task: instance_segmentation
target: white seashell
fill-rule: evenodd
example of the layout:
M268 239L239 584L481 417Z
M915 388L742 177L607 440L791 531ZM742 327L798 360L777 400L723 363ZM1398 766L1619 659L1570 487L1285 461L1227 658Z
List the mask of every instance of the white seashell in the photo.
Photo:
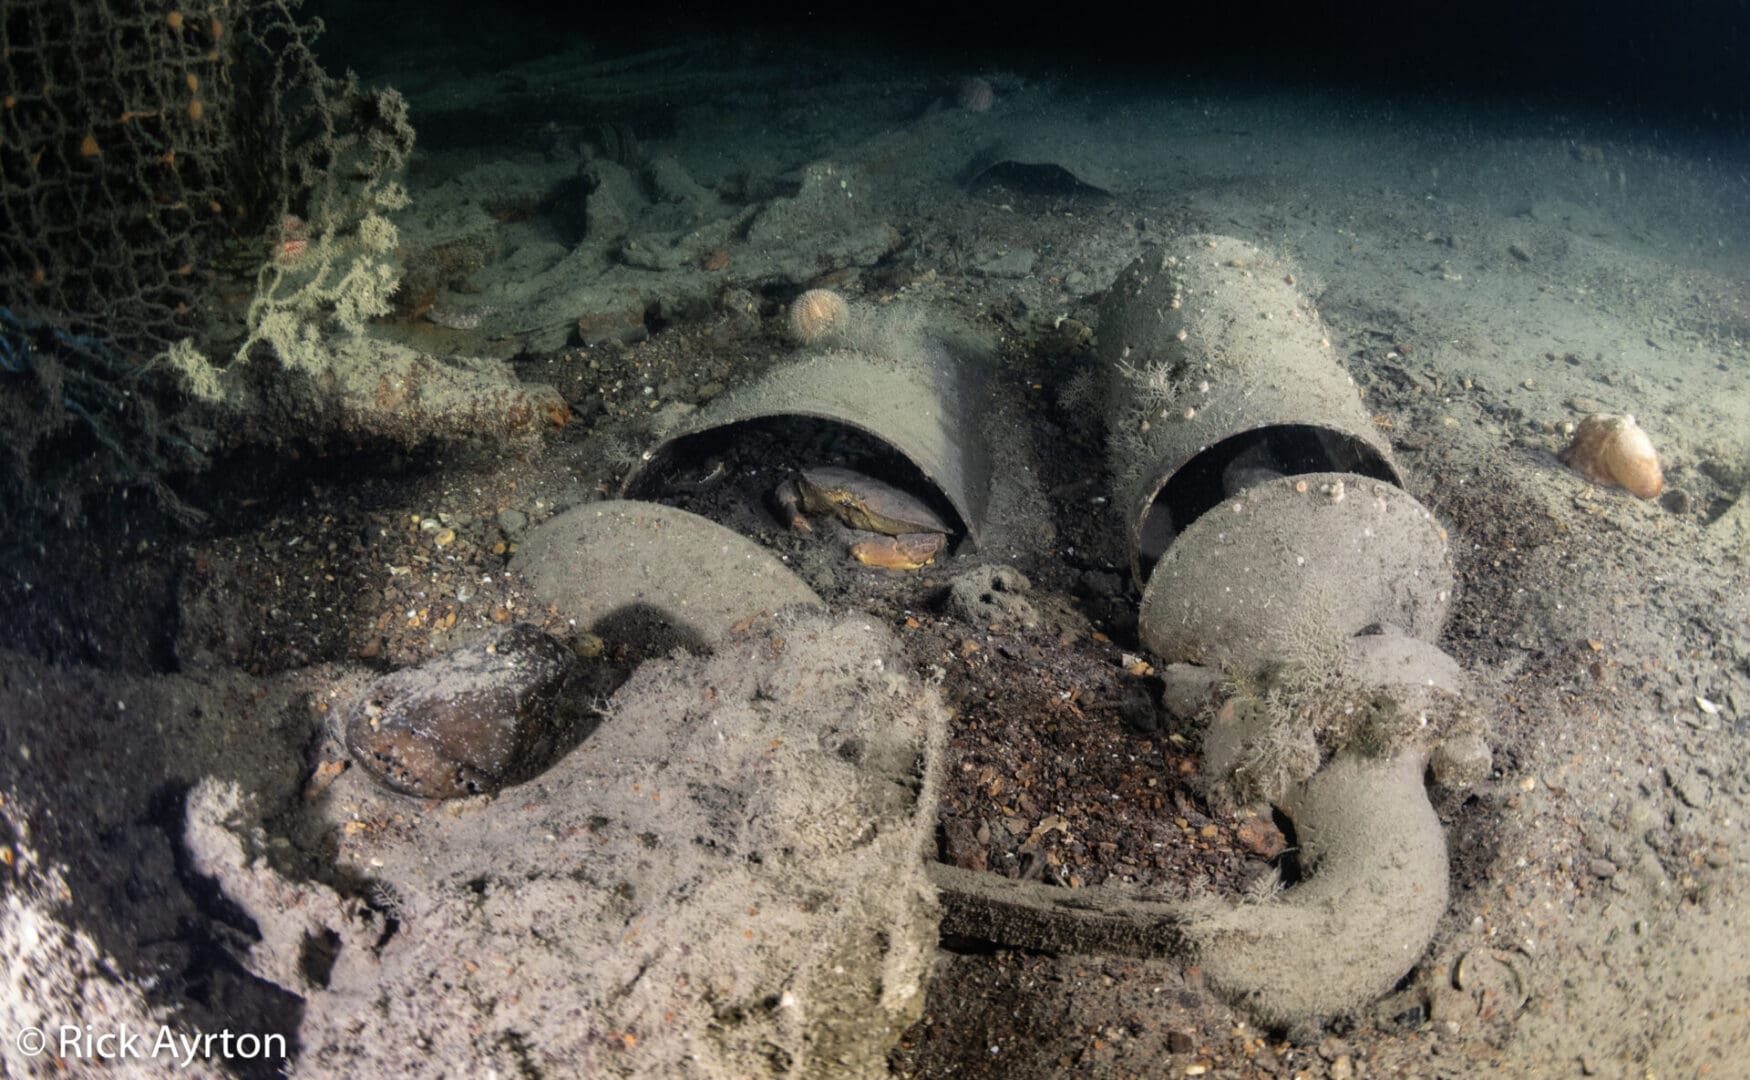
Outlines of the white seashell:
M1572 443L1562 455L1562 461L1594 483L1607 486L1619 486L1644 499L1653 499L1663 491L1663 477L1657 454L1648 437L1631 415L1591 414L1576 426Z

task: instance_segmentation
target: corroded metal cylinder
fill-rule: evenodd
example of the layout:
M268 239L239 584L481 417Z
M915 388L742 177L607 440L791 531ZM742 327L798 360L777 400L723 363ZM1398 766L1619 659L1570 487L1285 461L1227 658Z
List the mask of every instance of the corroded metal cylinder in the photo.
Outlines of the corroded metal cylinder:
M1107 418L1116 501L1128 532L1133 575L1144 590L1140 631L1144 644L1169 661L1252 665L1282 654L1315 618L1325 630L1348 638L1373 622L1389 622L1422 637L1437 634L1451 600L1452 572L1443 528L1403 489L1387 443L1371 422L1348 375L1337 362L1319 317L1282 261L1239 239L1195 235L1143 257L1124 271L1108 292L1099 327L1100 356L1107 379Z
M1207 724L1202 746L1205 785L1213 800L1271 804L1293 822L1297 878L1269 903L1152 903L1118 888L1063 890L945 867L932 869L947 904L946 928L965 933L982 923L1003 940L1049 950L1179 953L1196 962L1210 985L1273 1026L1295 1027L1356 1010L1398 984L1420 958L1447 908L1449 867L1444 832L1423 785L1428 745L1467 724L1458 665L1433 644L1448 614L1454 581L1446 531L1401 485L1388 445L1372 425L1310 306L1284 265L1239 240L1194 236L1131 265L1109 291L1098 334L1107 376L1110 456L1134 572L1143 594L1138 627L1143 644L1165 659L1224 671L1233 691Z
M826 351L778 368L745 387L717 399L658 444L626 478L622 491L630 498L650 498L661 493L662 478L676 470L700 446L733 433L735 426L775 419L796 418L828 422L873 437L915 467L958 517L958 528L969 547L975 547L986 519L991 465L980 427L986 402L982 365L967 361L942 342L926 337L902 356L876 355L845 349Z

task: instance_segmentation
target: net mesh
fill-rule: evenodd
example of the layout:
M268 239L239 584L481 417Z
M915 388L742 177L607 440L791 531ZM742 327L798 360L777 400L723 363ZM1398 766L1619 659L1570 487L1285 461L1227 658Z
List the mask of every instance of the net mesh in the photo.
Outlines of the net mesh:
M227 25L237 6L224 3L167 10L161 5L8 0L0 28L0 286L12 311L111 346L136 363L197 330L221 262L252 208L227 180L234 144L228 133L237 95L235 27Z
M362 90L354 77L328 77L312 52L320 22L298 20L295 0L229 0L181 5L115 0L6 0L0 7L0 490L15 507L52 496L64 502L91 486L147 485L165 496L163 476L201 465L222 417L190 407L189 393L214 406L218 370L241 343L266 344L281 356L310 317L361 308L352 325L380 309L394 277L374 266L375 292L357 300L355 261L380 255L393 230L376 214L404 199L394 180L413 144L403 101L391 90Z

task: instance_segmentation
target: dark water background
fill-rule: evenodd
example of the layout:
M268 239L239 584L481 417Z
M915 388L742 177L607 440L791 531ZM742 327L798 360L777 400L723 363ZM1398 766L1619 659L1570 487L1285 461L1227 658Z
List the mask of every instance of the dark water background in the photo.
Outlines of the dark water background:
M882 4L749 5L652 3L623 4L327 2L306 5L330 25L323 58L369 74L400 48L438 49L461 70L484 70L588 42L603 55L618 55L708 34L777 57L794 42L843 48L849 55L980 68L1005 67L1030 76L1121 80L1139 87L1180 85L1198 79L1375 91L1394 98L1424 98L1456 105L1589 107L1678 131L1742 136L1750 124L1750 5L1742 0L1673 0L1657 3L1337 3L1265 4L1239 3L976 5L944 3L914 8Z

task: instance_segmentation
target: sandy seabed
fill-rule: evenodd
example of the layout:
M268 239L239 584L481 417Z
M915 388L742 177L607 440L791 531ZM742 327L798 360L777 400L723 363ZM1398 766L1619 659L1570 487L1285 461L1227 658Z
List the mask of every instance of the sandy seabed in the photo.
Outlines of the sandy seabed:
M19 569L21 627L0 659L0 844L4 844L5 1027L126 1017L138 1025L299 1033L296 1072L367 1075L373 1058L334 1041L399 1045L420 1071L561 1070L579 1030L596 1068L636 1076L694 1045L778 1071L789 1059L739 1042L753 989L693 985L693 999L717 1002L690 1031L625 1030L604 1021L638 979L594 1016L517 1007L530 981L589 984L592 955L563 934L568 890L602 891L575 909L618 918L615 863L569 880L540 860L550 829L492 836L478 870L385 890L383 854L484 828L481 808L400 799L337 769L336 717L371 672L422 660L508 617L565 626L504 569L522 527L603 495L665 426L790 355L781 302L824 277L857 307L981 336L997 361L1002 469L1013 476L979 560L1025 571L1046 628L988 630L936 605L956 560L903 579L845 572L766 527L833 608L867 608L912 688L947 666L945 770L995 778L1038 774L1052 739L990 739L963 725L980 655L1112 687L1136 632L1119 525L1100 499L1102 433L1071 390L1104 289L1146 246L1199 231L1242 238L1288 260L1415 495L1450 527L1461 587L1441 646L1463 666L1494 757L1486 781L1434 796L1452 855L1452 900L1425 956L1379 1006L1312 1031L1262 1031L1180 962L1030 954L960 942L889 969L924 973L922 1019L886 1033L891 1055L855 1068L901 1075L1734 1076L1750 1068L1746 723L1750 723L1750 199L1740 161L1600 119L1204 89L1171 94L994 76L988 112L956 105L958 75L802 59L783 70L723 71L740 104L683 106L630 164L619 210L646 257L595 236L569 179L608 160L598 130L523 129L505 146L456 139L457 116L491 114L489 89L464 79L411 92L414 124L438 132L412 170L404 236L429 251L485 231L495 254L380 330L433 353L513 355L524 379L556 385L577 416L538 456L440 455L327 476L320 461L282 475L268 506L227 503L210 532L164 540L88 536ZM1589 483L1558 462L1568 424L1592 412L1632 412L1660 453L1667 490L1650 502ZM1075 748L1176 763L1170 732L1127 732L1113 693L1078 711ZM388 988L417 974L460 1026L430 1033L406 996L369 996L368 956ZM1133 828L1077 873L1105 881L1148 842ZM459 940L480 947L454 970L396 963ZM1130 783L1089 761L1050 776ZM8 1044L4 1060L22 1076L53 1072ZM440 548L415 519L439 516L459 539ZM540 779L498 796L499 808L540 799ZM333 1019L341 992L360 994L355 1027ZM911 896L875 916L916 928ZM1071 822L1075 790L1034 808ZM608 333L577 346L577 319ZM623 861L640 847L602 840Z

